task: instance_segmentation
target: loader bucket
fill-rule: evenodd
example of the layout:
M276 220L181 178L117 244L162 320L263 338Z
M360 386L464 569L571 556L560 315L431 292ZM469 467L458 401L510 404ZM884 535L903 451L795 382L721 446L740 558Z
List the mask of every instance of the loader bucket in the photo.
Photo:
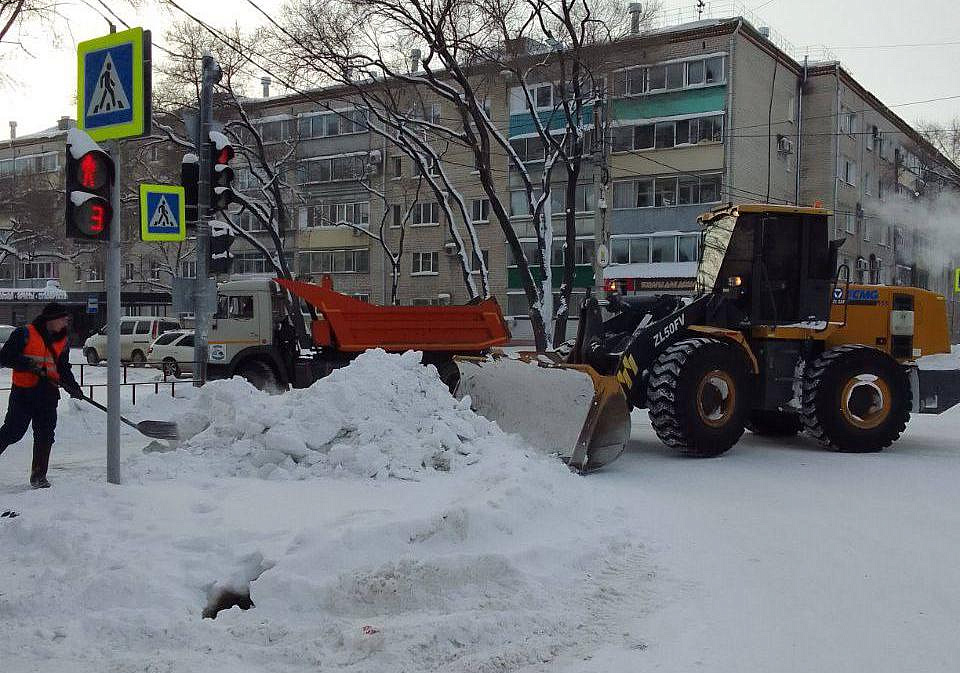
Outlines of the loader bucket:
M572 468L582 472L595 470L615 460L623 451L630 434L630 408L616 379L599 375L590 366L556 363L543 356L514 359L499 354L484 358L455 357L460 376L455 395L459 398L469 395L473 411L499 424L502 430L519 435L532 446L562 459Z

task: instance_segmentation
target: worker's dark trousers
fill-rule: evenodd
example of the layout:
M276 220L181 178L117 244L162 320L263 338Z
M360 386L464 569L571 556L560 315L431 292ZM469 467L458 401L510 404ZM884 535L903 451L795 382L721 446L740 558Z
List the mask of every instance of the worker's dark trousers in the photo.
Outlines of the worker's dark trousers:
M58 394L53 390L49 390L47 385L42 382L38 386L30 388L14 386L10 392L8 409L3 424L0 428L0 454L10 445L19 441L25 434L31 422L33 426L34 442L31 481L35 481L46 477L51 449L54 442L54 435L57 418Z

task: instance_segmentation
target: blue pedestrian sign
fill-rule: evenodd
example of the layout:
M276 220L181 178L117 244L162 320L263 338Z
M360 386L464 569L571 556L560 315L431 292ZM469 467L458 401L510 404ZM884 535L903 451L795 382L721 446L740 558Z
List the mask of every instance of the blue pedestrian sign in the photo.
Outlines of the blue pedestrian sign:
M150 32L137 27L128 30L80 43L78 49L78 127L86 131L94 141L142 136L150 131Z
M179 186L148 184L140 184L141 240L154 242L183 241L186 237L185 198L184 188Z
M88 295L86 312L89 314L96 314L98 311L98 299L97 295Z

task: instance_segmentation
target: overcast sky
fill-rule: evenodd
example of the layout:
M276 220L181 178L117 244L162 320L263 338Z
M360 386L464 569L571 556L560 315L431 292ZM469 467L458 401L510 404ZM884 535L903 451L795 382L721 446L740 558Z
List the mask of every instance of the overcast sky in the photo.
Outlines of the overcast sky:
M908 121L927 120L941 124L960 116L960 80L954 68L960 60L960 3L955 0L755 0L738 4L755 11L762 20L796 47L823 45L833 51L859 81ZM19 136L51 127L63 115L75 116L76 43L108 33L106 23L84 4L76 3L65 10L71 18L71 34L62 34L59 49L38 41L29 43L34 57L9 52L17 48L6 43L0 47L8 55L0 62L5 74L18 80L17 86L0 91L0 138L7 138L9 120L17 120ZM263 18L243 0L178 0L181 5L204 20L221 26L236 21L253 25ZM120 2L106 0L127 23L152 29L155 43L163 44L164 27L175 18L183 18L174 10L162 9L153 0L142 0L145 5L135 12ZM663 0L665 10L688 10L696 4L694 0ZM734 6L734 2L707 2L719 13ZM904 106L899 104L952 96L951 100ZM281 0L259 0L264 8L278 8ZM154 50L154 58L162 58L162 52Z

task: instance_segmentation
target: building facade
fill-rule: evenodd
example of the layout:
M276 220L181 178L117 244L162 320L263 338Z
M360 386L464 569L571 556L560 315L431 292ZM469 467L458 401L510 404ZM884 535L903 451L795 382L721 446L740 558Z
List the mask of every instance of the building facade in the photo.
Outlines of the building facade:
M763 202L822 206L833 211L835 237L845 239L839 255L853 282L914 284L948 296L953 331L960 336L960 312L952 278L960 252L940 244L941 207L960 186L960 170L857 81L840 63L795 58L764 30L738 17L679 25L630 35L589 55L604 115L595 115L591 105L584 112L584 127L590 135L576 192L576 246L571 252L557 239L550 256L557 287L566 253L575 256L574 312L580 296L603 281L593 274L598 243L608 246L610 263L603 277L617 280L630 292L688 292L692 287L699 245L698 214L726 203ZM489 271L490 292L513 319L515 335L528 336L527 307L519 272L473 168L473 154L466 148L446 148L442 165L468 205L477 244L473 244L455 212L453 224L420 178L417 162L368 128L365 108L345 87L244 101L271 159L285 157L281 173L289 186L284 197L289 214L280 231L285 259L298 277L311 281L330 274L337 290L378 304L391 302L395 266L400 304L460 303L470 298L457 250L459 237L470 259L483 258ZM487 111L535 181L543 167L544 150L518 84L505 76L487 74L480 86ZM189 245L173 254L140 244L131 232L124 244L125 289L160 293L172 276L196 273ZM68 292L94 291L102 281L102 259L92 254L86 262L0 262L1 285L36 285L56 278ZM63 129L30 139L19 139L0 149L0 182L32 169L52 177L62 173ZM530 259L537 243L521 178L504 153L496 152L494 178L501 203L509 203L511 223ZM273 271L262 250L274 251L273 237L249 213L233 207L230 217L260 245L237 240L233 276L269 275ZM526 83L539 115L556 111L560 93L554 81ZM565 199L560 172L555 172L551 208L556 238L561 236ZM180 156L170 148L150 151L160 173L174 181ZM421 101L421 118L440 122L456 115L441 102ZM241 166L235 185L252 199L259 198L260 180ZM124 218L139 221L132 210Z

